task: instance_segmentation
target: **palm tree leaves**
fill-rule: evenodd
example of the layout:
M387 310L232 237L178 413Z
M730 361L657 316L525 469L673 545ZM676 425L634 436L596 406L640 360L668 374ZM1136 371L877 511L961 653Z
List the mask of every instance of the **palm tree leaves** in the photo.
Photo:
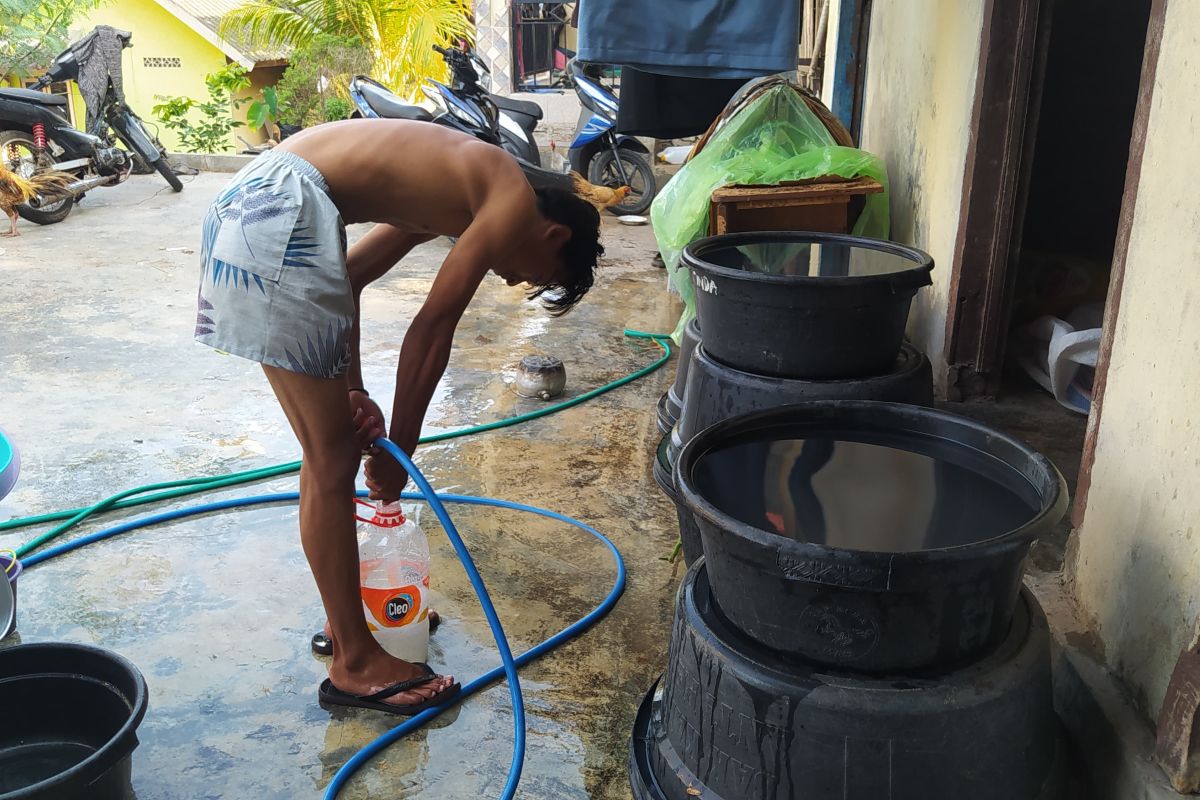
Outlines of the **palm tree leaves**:
M198 292L197 303L198 308L194 335L197 337L214 333L215 329L215 323L207 312L215 310L213 305L204 298L202 294Z
M314 267L319 266L306 259L318 255L320 251L320 243L315 237L307 235L308 228L294 230L285 248L282 264L287 267Z
M249 0L246 4L226 14L219 25L220 35L256 47L305 48L321 34L361 41L372 57L374 78L402 95L414 97L428 78L444 80L448 70L439 55L432 50L432 45L451 46L458 40L474 38L468 0Z
M262 277L254 271L232 262L231 258L244 264L257 261L264 270L281 264L285 267L314 267L318 265L307 259L320 255L320 243L309 234L308 228L294 228L297 206L278 186L260 177L253 177L229 187L213 202L203 223L201 248L202 274L207 275L214 286L235 286L248 290L253 283L264 296L266 292ZM257 253L247 229L289 214L293 215L286 223L288 229L269 232L266 238L259 237L258 241L269 251ZM240 234L240 246L224 240L218 254L217 247L224 225L227 237L235 223ZM285 243L281 241L284 234L288 237Z
M317 377L332 378L341 374L349 367L350 355L347 338L351 322L339 320L328 322L324 332L318 331L308 334L304 343L297 341L295 351L291 348L284 349L291 370Z
M258 0L241 6L225 14L217 27L220 35L234 41L240 41L253 48L264 48L276 46L299 48L321 31L307 12L310 6L318 5L310 0L300 0L296 3L285 0Z
M287 201L273 186L269 188L261 182L248 181L242 185L242 191L238 192L221 210L222 219L228 221L240 221L243 228L286 214L295 208L295 204ZM248 241L247 248L251 249Z

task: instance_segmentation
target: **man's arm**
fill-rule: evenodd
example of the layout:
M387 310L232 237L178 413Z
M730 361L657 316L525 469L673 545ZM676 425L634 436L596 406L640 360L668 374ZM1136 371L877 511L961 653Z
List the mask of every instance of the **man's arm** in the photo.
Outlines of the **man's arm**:
M497 192L476 214L474 221L459 239L438 272L425 302L406 332L398 362L396 387L389 438L407 453L413 454L430 399L447 365L456 326L488 270L514 247L537 214L532 192L524 187ZM406 473L388 457L368 465L368 484L375 494L390 500L399 495L408 479Z
M386 224L377 224L350 249L347 255L346 267L352 289L354 305L354 318L349 340L351 362L347 374L349 387L364 387L360 356L360 299L363 289L386 273L415 246L433 239L433 235L423 235L405 232Z

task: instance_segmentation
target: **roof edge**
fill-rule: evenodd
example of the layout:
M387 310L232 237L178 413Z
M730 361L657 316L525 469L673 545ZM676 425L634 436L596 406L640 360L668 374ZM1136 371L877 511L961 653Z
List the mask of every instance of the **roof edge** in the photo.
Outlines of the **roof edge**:
M242 52L230 42L217 34L190 13L179 6L171 0L151 0L195 32L223 53L229 58L248 70L252 70L257 62Z

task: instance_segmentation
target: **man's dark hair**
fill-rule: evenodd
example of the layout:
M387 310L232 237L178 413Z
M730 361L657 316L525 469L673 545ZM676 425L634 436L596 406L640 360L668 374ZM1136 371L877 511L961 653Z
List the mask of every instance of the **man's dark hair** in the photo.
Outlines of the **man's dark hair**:
M567 226L573 234L561 250L563 270L552 283L536 286L529 294L529 300L541 298L544 306L555 316L563 315L578 303L593 285L596 263L605 250L599 242L600 215L593 205L572 192L553 188L539 188L535 190L539 212L547 219Z

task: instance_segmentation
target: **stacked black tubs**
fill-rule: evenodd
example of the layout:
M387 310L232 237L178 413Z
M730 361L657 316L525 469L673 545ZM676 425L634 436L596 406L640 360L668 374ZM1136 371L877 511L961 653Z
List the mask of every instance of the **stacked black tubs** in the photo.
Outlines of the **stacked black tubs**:
M634 730L631 780L637 800L686 800L693 797L751 800L958 800L1050 800L1061 797L1062 770L1050 689L1049 638L1043 614L1020 580L1032 540L1059 522L1067 506L1064 481L1050 462L1017 440L961 417L911 405L862 401L817 401L748 414L713 425L687 443L675 468L681 502L696 516L705 555L691 566L678 597L667 672L645 701Z
M1053 465L1019 441L969 420L932 410L931 365L902 339L910 302L933 266L927 255L888 243L823 234L762 233L715 237L687 248L703 339L687 363L678 421L658 447L654 476L676 502L688 571L678 595L667 670L646 697L635 723L630 769L635 800L1059 800L1064 771L1050 689L1049 638L1044 615L1020 581L1033 539L1059 522L1066 508L1065 484Z
M807 400L864 399L928 405L932 403L932 373L927 357L903 341L904 325L914 292L930 282L931 258L921 251L878 240L832 234L767 232L726 235L700 240L686 248L682 262L693 272L698 318L686 327L674 383L658 404L658 424L664 434L653 469L656 481L677 506L685 563L692 564L701 553L698 529L678 497L671 473L682 444L711 424L741 414Z
M687 381L688 369L691 362L692 354L700 344L701 336L698 323L694 318L686 326L680 346L675 379L671 387L661 397L657 406L657 422L659 430L665 434L670 432L678 422L683 409L683 399Z
M966 667L914 676L866 676L828 670L777 654L744 637L728 623L713 602L702 559L690 568L679 594L667 671L642 702L634 727L630 769L634 800L1059 800L1063 760L1053 718L1046 619L1030 595L1023 591L1010 631L1001 645Z

